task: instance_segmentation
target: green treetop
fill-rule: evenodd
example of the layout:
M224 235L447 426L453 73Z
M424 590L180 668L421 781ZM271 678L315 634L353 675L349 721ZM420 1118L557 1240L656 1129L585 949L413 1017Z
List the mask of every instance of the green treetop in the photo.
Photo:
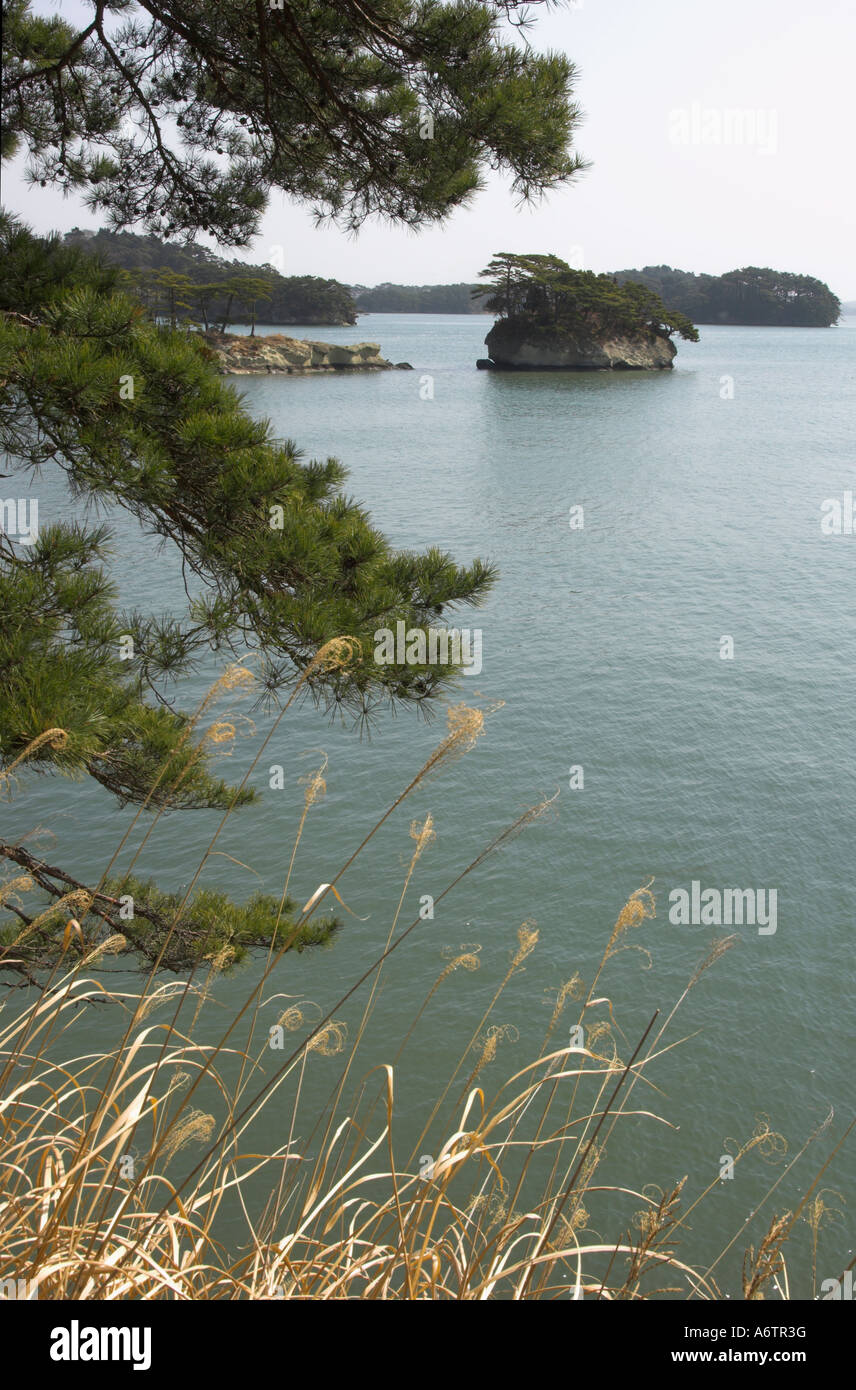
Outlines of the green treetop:
M746 267L717 276L687 272L662 265L617 272L616 277L622 285L633 280L655 291L668 306L684 313L697 323L782 326L827 327L837 322L841 312L841 302L825 283L811 276L757 267Z
M229 320L226 282L248 276L261 277L270 285L271 299L264 299L256 321L277 324L349 324L356 321L356 307L349 289L337 281L314 276L284 276L269 264L252 264L236 259L228 260L190 241L168 241L152 235L138 236L129 232L110 232L102 228L96 234L76 228L63 237L64 244L76 246L130 272L134 289L148 303L144 288L146 275L166 268L187 276L193 283L193 314L208 323Z
M503 39L503 18L515 5L435 0L343 0L246 4L244 0L172 1L89 0L90 20L77 30L59 17L35 18L27 0L10 0L4 7L5 98L2 134L4 156L22 145L29 151L31 177L83 193L91 207L104 209L113 227L135 226L169 234L206 230L230 244L244 244L254 235L270 189L280 189L352 229L377 214L414 227L442 219L480 186L486 168L509 171L515 192L528 198L571 179L584 163L569 147L580 115L572 99L574 67L566 58Z
M644 285L631 282L620 285L612 275L575 270L554 255L498 253L479 276L487 282L487 309L505 319L523 322L532 330L559 328L592 332L647 332L666 337L676 333L690 341L698 341L698 332L687 315L667 309L658 295Z
M271 300L272 290L270 281L263 277L249 275L240 282L239 296L241 304L249 310L251 325L250 336L255 336L257 306L261 300Z

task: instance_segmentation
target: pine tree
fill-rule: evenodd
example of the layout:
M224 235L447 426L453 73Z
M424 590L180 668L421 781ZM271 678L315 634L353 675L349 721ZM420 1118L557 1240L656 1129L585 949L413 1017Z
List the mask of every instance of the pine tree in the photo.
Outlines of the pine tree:
M256 317L258 305L261 300L270 300L272 293L270 282L266 278L258 276L248 276L242 281L239 296L241 304L249 311L251 324L250 336L255 336Z
M85 193L91 207L104 209L114 227L137 226L171 235L207 230L224 242L244 245L253 235L270 189L280 189L353 229L375 214L413 227L442 219L481 185L485 167L509 171L515 192L526 199L571 179L585 164L569 147L580 115L572 99L574 66L564 57L503 40L503 20L516 4L434 0L261 0L253 6L242 0L139 0L130 19L128 0L89 0L93 18L79 31L59 18L35 18L27 0L10 0L4 7L5 100L2 133L4 156L23 144L31 154L31 177Z
M457 674L454 666L377 664L372 658L376 628L436 626L456 604L479 604L494 581L489 564L458 565L436 548L421 554L396 553L342 488L347 474L337 460L303 462L299 450L247 415L200 338L173 326L193 287L178 272L161 273L171 326L160 324L131 292L126 274L54 238L39 239L6 215L0 222L3 281L0 290L0 441L18 475L61 469L74 496L122 506L153 536L174 546L198 590L183 619L120 612L107 568L107 528L60 520L26 537L0 526L0 794L34 771L91 776L124 802L155 808L231 807L252 798L213 775L196 720L167 701L166 688L212 648L242 661L251 652L264 698L276 702L299 687L328 709L366 718L397 701L426 709ZM205 228L235 246L251 238L271 187L308 200L351 227L377 212L409 225L443 217L478 187L484 163L509 169L524 197L571 178L582 162L566 150L576 119L569 62L499 41L499 5L394 1L249 7L234 0L139 4L131 21L124 0L92 0L93 20L78 32L58 18L35 18L25 0L12 0L5 7L3 157L25 146L33 178L82 191L117 226L191 235ZM183 927L162 963L178 967L203 955L273 940L290 908L257 898L242 908L198 894L184 908ZM65 871L28 859L23 848L0 841L0 854L22 867L55 902L85 891L88 911L115 931L121 883L88 890ZM68 946L68 925L55 915L36 920L8 898L6 936L24 973ZM137 885L135 946L144 959L158 959L174 898L151 885ZM327 643L346 634L353 639L347 660L321 661ZM327 939L336 923L308 923L294 945ZM431 112L434 138L424 138L424 110Z
M193 285L191 298L206 326L227 317L227 280L250 276L263 277L271 291L271 300L265 301L256 321L274 324L326 324L337 326L356 323L356 304L349 289L335 280L312 276L283 276L271 264L253 265L234 259L230 261L192 242L166 241L154 236L138 236L130 232L113 233L103 229L93 234L76 228L62 237L65 244L78 246L129 272L132 278L127 282L148 304L160 299L149 292L150 277L158 270L170 269L189 277Z
M613 275L575 270L555 255L502 253L495 255L479 276L488 284L474 293L487 294L486 308L504 319L524 323L529 331L550 330L556 325L573 329L581 327L593 331L647 332L666 338L675 333L688 341L698 341L698 330L685 314L666 308L659 296L645 285L630 281L620 285Z

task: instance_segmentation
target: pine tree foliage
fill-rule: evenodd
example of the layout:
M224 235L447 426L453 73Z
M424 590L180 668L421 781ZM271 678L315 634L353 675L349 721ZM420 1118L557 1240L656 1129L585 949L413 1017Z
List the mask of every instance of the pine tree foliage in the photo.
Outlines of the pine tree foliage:
M227 785L209 766L216 746L169 697L172 686L208 652L255 658L256 681L266 701L280 701L302 677L304 690L328 709L369 719L378 707L404 701L426 709L456 674L454 666L375 664L374 632L403 620L409 629L437 625L456 603L479 603L494 581L489 564L458 565L436 548L419 555L394 551L360 507L341 492L346 472L335 459L304 462L295 445L274 438L268 422L250 419L197 335L157 325L138 302L115 287L116 272L53 239L37 239L7 216L0 227L0 248L8 273L0 293L0 439L6 457L0 551L0 770L14 768L1 793L40 770L93 778L120 799L152 810L241 807L256 793ZM192 594L185 612L164 618L119 609L108 571L112 539L108 526L79 520L51 521L24 538L8 524L17 493L37 494L40 474L60 468L75 499L123 507L153 536L177 548ZM151 962L165 944L171 969L225 949L228 956L275 939L269 901L216 907L216 923L199 907L178 933L166 931L170 895L157 899L146 885L136 915L150 927L125 933L140 960ZM50 921L7 955L26 976L68 948L61 920ZM344 633L356 638L353 660L333 668L311 665L321 646ZM292 948L326 942L332 923L303 924ZM16 920L3 939L18 941ZM102 913L104 931L117 925Z
M13 756L46 727L63 727L70 739L61 753L45 745L40 760L88 770L129 800L140 800L159 760L184 738L184 719L162 705L146 706L143 700L186 672L210 648L240 657L256 652L259 683L271 700L291 690L325 642L346 633L358 641L362 658L335 672L320 669L305 677L305 688L329 708L369 717L379 705L404 701L427 707L455 673L453 666L374 663L374 631L403 620L410 629L435 625L451 605L480 602L491 586L493 569L480 561L460 567L437 548L415 555L394 551L359 506L341 493L346 471L335 459L303 462L296 445L275 439L268 422L251 419L197 337L156 325L133 299L108 287L110 271L89 267L55 240L37 243L46 262L58 259L68 272L43 267L31 280L50 287L41 305L31 287L23 315L0 293L0 376L5 383L0 419L3 447L22 471L37 475L48 466L63 469L74 496L114 504L130 512L147 531L176 547L196 590L183 619L115 612L104 567L107 531L61 522L42 528L32 546L2 534L7 621L0 640L13 699L3 702L3 754ZM33 267L35 238L8 218L0 234L13 288L19 285L18 256ZM180 798L187 804L222 805L222 788L206 782L201 771L183 780ZM120 656L120 637L132 637L133 660ZM37 660L45 672L35 683L30 663Z
M580 114L572 98L575 68L565 57L509 40L505 19L516 5L437 0L300 0L206 0L89 0L90 21L78 30L59 17L36 18L27 0L10 0L4 7L5 110L2 136L4 156L21 146L31 155L31 178L84 193L91 208L105 211L113 228L136 226L170 235L205 230L229 244L245 244L253 234L271 189L279 189L352 229L376 214L414 227L441 219L481 186L486 169L507 171L517 194L527 199L573 178L585 162L569 149Z
M298 906L292 898L257 893L239 907L223 893L202 888L191 895L186 903L180 893L165 893L151 880L143 881L132 875L108 880L92 890L63 871L47 864L21 845L0 841L0 855L26 871L4 888L3 903L6 921L0 921L0 970L23 981L39 983L34 973L71 954L94 962L108 942L112 948L130 946L139 962L151 968L180 972L205 961L221 973L240 963L253 948L286 948L300 953L309 947L330 944L342 924L334 917L313 918L297 926Z
M174 328L191 296L185 271L167 267L170 326L157 322L121 279L121 271L55 238L40 239L5 214L0 221L0 443L6 455L0 550L0 796L38 771L92 777L124 802L161 810L240 806L254 792L228 786L211 767L214 740L176 705L174 684L210 652L251 661L264 698L275 703L299 686L327 709L369 719L377 708L403 702L426 710L456 675L456 667L374 662L374 632L402 621L409 630L442 625L456 605L481 603L495 578L490 564L459 565L436 547L418 555L396 551L343 489L347 473L335 458L305 461L298 447L247 414L198 335ZM441 219L478 189L487 169L505 170L524 199L572 179L584 163L569 147L578 122L572 63L515 40L508 26L528 22L517 4L430 0L303 1L88 0L89 19L78 29L59 16L37 16L27 0L6 0L3 9L4 97L0 154L25 154L31 180L81 194L112 226L189 239L203 231L232 246L249 242L272 190L281 190L352 229L376 214L413 227ZM188 596L186 609L167 618L121 611L109 572L110 528L91 519L44 518L29 537L10 524L16 495L47 471L64 475L73 499L120 508L180 557ZM223 950L272 941L282 922L267 898L238 907L217 895L195 896L179 915L185 933L167 930L180 899L150 884L136 883L135 950L150 962L170 940L173 968ZM69 922L47 925L4 888L0 899L14 929L3 938L24 973L73 947ZM92 904L74 924L81 949L90 945L92 922L114 932L109 886L76 885ZM56 904L72 876L31 863L32 882ZM353 640L348 661L317 662L320 648L346 634ZM304 924L296 947L327 939L335 923ZM0 856L21 865L22 846L0 842Z
M698 331L687 316L676 310L667 309L658 295L646 286L629 280L620 286L614 276L573 269L556 255L498 253L479 275L488 285L474 293L487 294L486 308L505 319L526 324L528 329L550 331L556 327L585 330L634 333L645 332L664 337L677 333L686 340L698 341Z

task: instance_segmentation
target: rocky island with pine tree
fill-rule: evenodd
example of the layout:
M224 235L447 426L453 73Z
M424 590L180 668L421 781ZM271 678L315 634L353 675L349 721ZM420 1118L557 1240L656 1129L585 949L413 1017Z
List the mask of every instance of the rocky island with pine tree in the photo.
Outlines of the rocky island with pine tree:
M631 281L621 286L611 275L573 269L555 255L499 253L479 276L488 282L487 308L500 316L484 340L490 356L477 362L479 368L505 370L561 370L670 369L676 352L672 334L697 342L699 333L687 315L667 309L655 291Z

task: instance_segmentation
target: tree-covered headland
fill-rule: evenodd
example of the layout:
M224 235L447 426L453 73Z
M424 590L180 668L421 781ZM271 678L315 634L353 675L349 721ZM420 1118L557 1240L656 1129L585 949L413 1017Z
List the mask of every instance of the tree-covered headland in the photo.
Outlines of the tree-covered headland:
M617 271L615 277L620 284L639 283L659 295L667 305L701 324L730 324L746 326L782 326L827 327L837 323L842 304L825 283L811 276L755 267L743 267L718 276L691 273L664 266L647 266L642 270Z
M843 306L825 283L811 276L751 266L720 275L696 274L663 266L647 266L640 270L625 270L609 273L621 285L636 282L655 292L667 308L681 313L697 324L769 325L784 326L829 326L835 323ZM353 287L359 312L403 312L464 313L485 311L484 292L480 287L459 284L420 286L385 284L371 288Z
M352 286L358 313L406 313L465 314L485 312L484 296L477 286L464 282L442 285L411 286L386 283L372 287Z
M191 241L174 242L150 235L145 237L126 232L114 233L102 229L95 233L75 230L65 235L64 242L80 247L127 271L127 286L157 314L168 318L175 307L178 320L198 323L205 328L250 319L255 302L255 322L274 325L300 324L343 325L356 323L357 313L352 292L337 280L313 276L285 276L272 265L254 265L221 256Z

